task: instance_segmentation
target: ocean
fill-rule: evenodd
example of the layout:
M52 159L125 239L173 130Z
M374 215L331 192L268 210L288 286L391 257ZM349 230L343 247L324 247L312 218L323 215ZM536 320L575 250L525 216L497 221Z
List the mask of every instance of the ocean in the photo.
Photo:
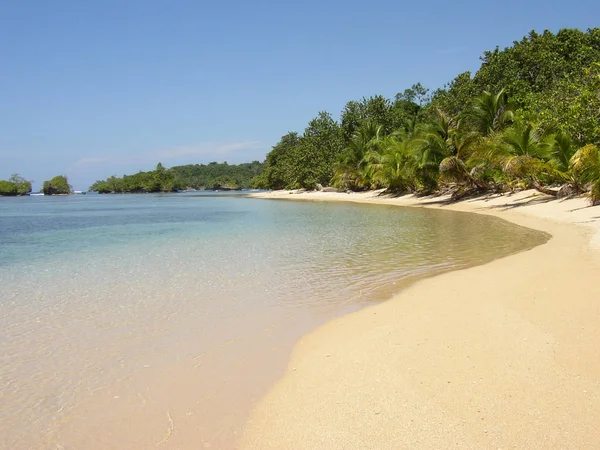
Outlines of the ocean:
M489 216L414 208L356 204L249 199L241 195L198 193L179 194L0 198L0 449L219 448L232 447L252 406L282 374L294 343L307 333L331 319L387 299L415 279L470 266L540 245L548 236Z

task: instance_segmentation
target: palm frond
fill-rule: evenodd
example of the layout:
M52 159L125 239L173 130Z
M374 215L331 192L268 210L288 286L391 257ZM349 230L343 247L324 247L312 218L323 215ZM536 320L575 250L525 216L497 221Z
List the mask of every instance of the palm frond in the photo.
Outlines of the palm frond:
M456 156L450 156L441 161L439 167L440 179L445 182L454 182L460 184L470 180L470 176L469 171L465 163L461 159Z
M582 183L586 183L595 182L600 179L600 153L597 146L589 144L576 151L570 160L570 168L575 178Z

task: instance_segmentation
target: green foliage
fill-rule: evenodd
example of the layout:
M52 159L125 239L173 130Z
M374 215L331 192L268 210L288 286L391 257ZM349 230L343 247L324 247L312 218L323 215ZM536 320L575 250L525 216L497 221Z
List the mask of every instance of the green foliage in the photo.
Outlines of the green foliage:
M591 142L597 144L600 140L600 99L598 95L600 87L599 69L600 57L600 28L594 28L585 32L574 29L562 29L556 35L549 31L539 34L533 31L520 41L505 49L485 52L482 58L482 65L474 78L474 83L482 90L497 92L504 88L521 110L520 114L524 120L538 122L544 128L557 128L569 134L580 145Z
M383 127L372 122L367 122L356 130L344 149L342 154L335 169L334 176L332 181L334 185L339 188L355 190L363 190L372 187L371 177L368 171L366 170L369 163L367 155L375 151L381 140L383 133Z
M570 167L575 178L580 183L589 183L591 186L591 199L593 204L600 204L600 151L596 145L588 144L577 151L573 156L570 162Z
M532 100L528 111L524 111L525 117L539 117L540 123L547 128L555 128L568 135L579 145L584 145L588 143L600 143L600 62L594 62L588 67L583 68L578 72L570 75L570 77L559 80L551 91Z
M328 184L333 176L334 172L333 168L343 150L343 142L340 128L337 122L333 120L330 114L326 112L320 112L318 116L310 121L296 150L295 159L295 167L293 178L297 186L312 189L318 184Z
M334 167L343 151L343 141L340 127L328 112L320 112L318 116L310 121L302 136L295 133L289 133L281 138L281 140L266 157L264 173L253 181L253 186L259 188L279 189L288 188L305 188L314 189L317 184L325 185L329 183L334 174Z
M301 139L296 132L290 132L283 136L278 144L274 146L270 152L266 155L263 172L252 180L252 187L264 189L283 189L289 186L293 187L294 181L293 176L295 162L294 157L300 144Z
M466 71L432 94L419 83L397 94L393 100L378 95L346 103L340 117L340 126L325 112L310 122L303 135L288 132L266 157L264 172L253 181L256 187L276 189L307 187L332 183L339 188L361 190L383 187L396 192L432 192L442 189L460 193L491 188L498 190L532 187L550 195L559 195L559 191L549 185L564 184L564 195L581 192L585 187L590 188L593 202L600 202L600 161L596 145L600 145L600 28L584 31L564 29L555 34L548 31L539 34L533 31L510 47L484 52L480 69L473 75Z
M14 196L18 195L17 192L17 186L16 184L9 181L4 180L0 180L0 195L5 196Z
M71 193L72 189L68 182L67 176L60 175L56 176L50 180L43 183L43 188L42 190L45 195L67 195Z
M396 193L415 191L418 187L417 168L416 160L414 159L408 144L409 140L403 140L395 135L382 138L377 138L381 141L381 145L377 146L366 155L367 164L364 169L369 175L372 180L373 187L379 187L383 186Z
M223 163L212 162L206 165L202 164L177 166L167 169L159 162L154 171L142 172L132 175L125 175L121 178L113 176L105 180L96 181L88 190L103 193L145 193L174 192L184 189L241 189L250 187L251 180L262 172L263 164L257 161L238 165L230 165L225 162Z
M535 182L540 173L546 169L545 163L549 160L554 142L554 135L545 135L542 129L518 121L508 128L501 134L496 136L489 144L489 158L493 163L497 163L508 176L514 178L527 179L531 178Z
M471 76L471 72L467 71L458 75L456 78L442 88L433 93L431 105L434 109L438 109L455 116L460 116L471 107L474 98L481 94L481 89L475 83Z
M473 99L471 108L465 114L473 131L478 133L483 136L489 136L502 130L513 122L515 107L513 103L509 101L508 95L503 88L495 94L485 91Z
M212 162L206 165L202 164L178 166L172 167L169 171L173 173L177 184L196 189L221 189L225 188L234 189L246 189L251 187L252 179L256 177L262 173L264 165L256 160L252 162L235 165L231 165L226 162L222 163Z
M380 95L364 98L360 101L351 101L346 104L341 114L340 126L343 139L346 145L351 140L355 132L369 123L382 127L382 132L387 135L399 130L412 131L420 117L420 113L429 101L428 90L418 83L395 96L395 100L391 101Z
M368 122L382 126L384 133L389 134L395 129L393 105L391 101L380 95L372 97L364 98L360 101L351 101L346 104L341 114L340 125L342 136L345 142L349 141L357 130Z
M493 51L484 53L482 67L476 77L480 84L498 89L501 85L507 86L512 95L517 95L518 91L512 92L511 86L527 86L529 91L542 92L557 81L572 73L577 72L583 67L587 67L598 59L600 55L600 29L596 28L585 32L574 29L562 29L556 35L546 29L541 35L532 31L520 41L515 41L512 47L507 48L501 51L497 48Z
M15 184L17 188L17 195L24 195L30 193L32 190L32 186L31 181L26 180L26 179L18 174L13 174L9 179L9 181Z
M4 180L0 180L0 196L12 196L23 195L27 194L31 192L32 188L31 182L26 180L18 174L13 174L8 181Z

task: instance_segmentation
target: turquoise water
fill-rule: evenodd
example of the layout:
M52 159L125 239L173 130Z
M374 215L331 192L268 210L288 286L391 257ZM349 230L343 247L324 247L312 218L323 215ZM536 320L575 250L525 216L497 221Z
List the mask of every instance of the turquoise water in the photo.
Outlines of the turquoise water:
M271 201L224 195L176 194L154 195L0 198L0 337L0 448L198 448L198 443L219 448L231 446L250 407L282 371L294 341L331 318L387 298L407 282L418 277L481 263L537 245L548 239L545 235L490 217L442 211L353 204Z

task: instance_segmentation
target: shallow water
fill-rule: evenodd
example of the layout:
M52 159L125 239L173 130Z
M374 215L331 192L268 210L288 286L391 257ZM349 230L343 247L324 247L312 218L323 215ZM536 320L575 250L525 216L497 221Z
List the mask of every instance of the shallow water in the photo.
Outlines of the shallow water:
M453 212L354 204L272 201L223 196L181 194L63 197L0 198L0 448L227 448L232 446L250 408L283 371L292 346L298 338L329 319L382 300L415 278L481 263L541 244L548 236L492 217Z

